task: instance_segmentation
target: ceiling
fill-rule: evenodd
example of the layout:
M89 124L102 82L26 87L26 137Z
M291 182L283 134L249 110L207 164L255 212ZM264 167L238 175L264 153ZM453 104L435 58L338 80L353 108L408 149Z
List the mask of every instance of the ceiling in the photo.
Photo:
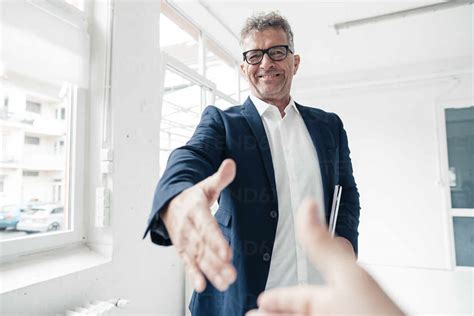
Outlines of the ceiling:
M343 30L338 35L332 26L337 23L384 14L435 3L440 1L328 1L278 1L241 1L237 2L201 0L202 1L180 1L176 3L185 13L236 56L241 56L236 37L246 18L256 12L277 10L290 21L295 37L295 47L302 60L301 67L298 75L300 79L378 69L387 69L421 63L426 64L441 61L461 59L471 61L472 68L473 36L473 23L474 10L472 5L468 5L365 25ZM209 10L229 28L234 35L230 34L222 24L209 14Z

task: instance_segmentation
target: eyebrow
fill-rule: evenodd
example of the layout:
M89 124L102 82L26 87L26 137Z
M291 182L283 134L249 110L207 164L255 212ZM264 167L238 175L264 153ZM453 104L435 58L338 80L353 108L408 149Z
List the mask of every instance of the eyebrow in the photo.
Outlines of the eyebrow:
M242 51L245 52L256 50L265 50L273 47L282 46L287 46L291 49L290 45L288 44L276 44L278 45L273 45L266 48L256 48L252 49L244 50Z

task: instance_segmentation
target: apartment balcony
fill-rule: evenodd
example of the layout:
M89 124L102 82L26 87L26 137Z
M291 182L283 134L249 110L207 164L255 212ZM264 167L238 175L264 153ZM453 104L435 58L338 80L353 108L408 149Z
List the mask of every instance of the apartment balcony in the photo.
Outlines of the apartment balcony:
M60 156L52 154L44 154L40 155L36 154L33 156L25 157L21 160L16 158L10 157L4 157L0 156L0 168L5 169L23 169L39 171L61 171L65 170L66 166L66 162L63 156Z
M32 134L52 136L65 136L67 129L66 120L61 120L42 117L36 114L25 112L20 113L16 112L9 112L3 107L0 111L0 127L7 129L19 129Z
M38 171L61 171L66 169L66 163L64 155L50 154L38 154L36 153L33 155L24 156L20 164L23 169L33 170Z
M8 155L1 153L0 156L0 169L16 169L21 168L21 166L18 159L16 157L9 155Z

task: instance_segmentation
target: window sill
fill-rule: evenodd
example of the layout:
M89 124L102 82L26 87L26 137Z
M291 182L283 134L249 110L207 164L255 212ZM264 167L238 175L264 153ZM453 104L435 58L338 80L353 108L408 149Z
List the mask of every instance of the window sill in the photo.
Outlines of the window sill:
M13 262L4 263L0 265L0 294L12 291L32 285L74 273L101 265L111 261L111 256L105 256L98 252L92 250L84 244L71 248L62 248L24 256Z

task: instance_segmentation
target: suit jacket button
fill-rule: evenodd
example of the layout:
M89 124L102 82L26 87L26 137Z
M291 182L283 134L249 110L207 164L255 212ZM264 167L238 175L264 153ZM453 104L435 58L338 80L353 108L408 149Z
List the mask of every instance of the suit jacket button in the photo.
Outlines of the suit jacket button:
M263 256L263 260L265 261L269 261L270 259L270 254L269 253L265 253Z
M270 217L275 219L275 217L276 219L278 215L277 211L273 210L270 212Z

